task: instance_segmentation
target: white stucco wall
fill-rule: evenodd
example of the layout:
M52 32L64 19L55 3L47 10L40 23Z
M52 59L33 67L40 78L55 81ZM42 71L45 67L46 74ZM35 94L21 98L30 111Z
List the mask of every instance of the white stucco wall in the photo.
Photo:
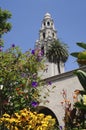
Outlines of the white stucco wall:
M40 106L44 106L49 108L49 109L53 111L57 118L59 123L59 125L64 126L64 120L63 122L64 114L64 109L61 103L64 99L61 93L62 93L63 89L67 92L67 99L71 102L72 106L74 102L73 101L73 97L74 91L78 89L78 90L82 90L83 89L78 79L73 73L73 71L69 72L68 72L55 76L45 79L46 82L48 83L50 80L52 83L52 85L45 85L42 90L41 94L42 96L45 92L45 94L47 98L45 99L49 102L44 104L42 103L41 102ZM57 86L53 89L52 88L53 86ZM47 92L49 93L49 96L47 96ZM48 88L48 92L47 90Z
M57 64L53 63L51 63L46 59L44 60L46 60L45 64L46 70L44 72L42 71L39 72L39 75L42 76L43 80L45 78L48 78L59 74L58 69L58 68ZM62 62L60 62L60 69L61 73L64 73L64 63Z

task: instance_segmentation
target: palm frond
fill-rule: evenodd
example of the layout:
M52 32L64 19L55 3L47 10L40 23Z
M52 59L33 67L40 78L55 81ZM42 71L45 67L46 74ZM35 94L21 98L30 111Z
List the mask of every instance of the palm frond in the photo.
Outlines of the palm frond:
M77 58L79 53L81 52L74 52L69 55L73 55L72 56Z
M66 62L66 60L67 60L69 55L68 51L67 46L66 44L62 44L59 40L57 40L53 41L50 45L49 47L48 45L48 49L46 55L50 62L52 62L56 63L61 60L61 61Z
M76 44L84 49L86 49L86 43L81 42L77 42Z

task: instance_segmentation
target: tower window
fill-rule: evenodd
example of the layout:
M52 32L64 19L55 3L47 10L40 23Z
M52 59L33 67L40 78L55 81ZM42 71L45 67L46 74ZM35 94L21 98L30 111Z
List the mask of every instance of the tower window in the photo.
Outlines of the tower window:
M50 26L50 22L48 20L47 25Z
M45 33L43 33L43 37L45 40Z
M44 25L45 27L45 23L44 21Z
M44 46L42 46L41 49L42 55L44 55Z
M52 33L53 38L54 37L54 33Z

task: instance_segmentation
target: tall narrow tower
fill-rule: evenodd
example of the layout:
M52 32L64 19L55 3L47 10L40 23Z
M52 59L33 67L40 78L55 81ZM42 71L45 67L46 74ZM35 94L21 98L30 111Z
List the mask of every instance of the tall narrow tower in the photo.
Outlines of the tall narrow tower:
M53 63L50 63L47 58L46 56L46 52L49 45L55 40L57 40L57 32L54 26L54 22L53 19L52 19L50 14L48 13L47 12L44 16L41 26L41 29L39 31L39 40L36 41L35 48L39 48L44 52L44 56L43 57L45 61L45 63L47 67L46 71L43 73L43 78L46 78L54 76L59 74L59 73L58 69L57 64ZM64 63L61 62L61 67L60 65L61 73L65 72L64 71Z

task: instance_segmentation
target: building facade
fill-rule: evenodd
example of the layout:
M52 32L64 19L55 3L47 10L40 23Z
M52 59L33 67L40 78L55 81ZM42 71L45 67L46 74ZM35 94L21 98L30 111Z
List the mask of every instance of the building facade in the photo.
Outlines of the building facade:
M43 57L45 61L45 65L47 66L47 71L44 72L42 77L46 82L45 86L44 85L41 93L42 97L46 95L46 98L44 102L42 102L38 108L38 110L40 113L42 112L46 114L50 114L54 117L55 117L57 121L60 126L64 127L65 124L64 123L65 107L66 109L67 105L70 105L70 109L72 109L73 105L74 101L75 103L74 95L74 91L77 90L82 90L82 87L78 80L78 78L72 73L76 70L73 70L69 72L65 72L64 69L64 64L61 60L60 64L61 74L59 74L57 66L58 65L54 63L50 63L46 57L46 53L47 49L54 39L56 40L58 39L57 32L54 25L54 22L50 14L48 13L46 13L42 21L41 28L39 31L39 39L36 41L35 48L38 48L42 50L44 54ZM85 67L83 67L79 69L86 69ZM48 83L50 83L51 81L51 85L46 85ZM39 72L40 75L43 72ZM50 95L47 95L48 94Z

